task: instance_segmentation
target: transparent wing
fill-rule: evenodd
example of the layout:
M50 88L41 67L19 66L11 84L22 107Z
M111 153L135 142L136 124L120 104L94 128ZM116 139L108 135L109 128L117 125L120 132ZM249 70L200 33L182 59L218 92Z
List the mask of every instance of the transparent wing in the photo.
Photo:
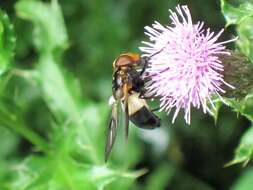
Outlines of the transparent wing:
M112 104L112 110L111 117L108 128L106 141L105 152L105 163L108 159L114 144L116 138L118 125L119 125L119 114L118 116L119 108L119 103L116 101L115 100Z

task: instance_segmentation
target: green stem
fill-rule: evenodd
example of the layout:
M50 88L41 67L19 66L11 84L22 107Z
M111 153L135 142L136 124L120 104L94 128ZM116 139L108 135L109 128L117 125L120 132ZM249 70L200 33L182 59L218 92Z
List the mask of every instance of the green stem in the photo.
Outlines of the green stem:
M1 117L0 119L0 123L4 126L12 130L20 135L26 139L34 145L40 150L46 153L50 152L49 151L49 147L47 142L40 136L36 133L24 126L23 122L17 121L17 120L13 114L9 113L3 114L5 113L1 113L2 116L4 115L5 117Z

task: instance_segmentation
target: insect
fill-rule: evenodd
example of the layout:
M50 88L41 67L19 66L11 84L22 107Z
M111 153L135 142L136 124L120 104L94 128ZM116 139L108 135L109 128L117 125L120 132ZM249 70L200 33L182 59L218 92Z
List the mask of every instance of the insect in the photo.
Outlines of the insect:
M128 138L129 124L129 120L136 126L140 128L147 129L152 129L156 128L160 126L160 120L150 109L146 102L145 93L145 82L142 77L143 74L147 66L148 62L147 58L142 58L137 54L129 53L125 53L127 54L122 54L118 57L117 57L113 63L113 68L112 91L113 95L110 99L109 103L112 107L112 111L110 121L109 123L105 149L105 161L107 161L115 141L120 118L119 117L120 109L123 110L125 130L125 137Z

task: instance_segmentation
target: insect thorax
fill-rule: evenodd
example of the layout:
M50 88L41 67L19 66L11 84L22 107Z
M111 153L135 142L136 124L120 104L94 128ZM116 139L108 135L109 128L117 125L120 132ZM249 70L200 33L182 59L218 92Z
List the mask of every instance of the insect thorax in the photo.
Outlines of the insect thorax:
M126 85L128 89L128 93L131 94L132 92L133 91L142 93L141 92L143 91L144 83L143 79L141 78L140 74L135 68L131 67L124 67L124 69L119 68L116 72L115 70L114 76L113 74L112 87L113 95L116 100L122 100L124 97L123 86Z

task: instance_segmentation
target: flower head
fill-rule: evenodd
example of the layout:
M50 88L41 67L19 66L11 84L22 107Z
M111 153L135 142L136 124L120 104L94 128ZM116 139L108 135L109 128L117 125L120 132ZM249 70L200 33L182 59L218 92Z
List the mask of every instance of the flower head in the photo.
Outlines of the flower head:
M173 123L181 108L185 113L184 117L187 123L190 124L191 106L198 108L202 107L204 113L208 112L212 114L212 112L208 105L209 103L214 108L211 96L217 94L220 98L219 93L225 92L220 86L224 84L232 88L234 88L223 80L223 67L218 55L230 53L226 50L224 44L236 40L234 39L223 42L217 42L218 38L222 34L223 30L216 34L208 29L203 29L204 23L200 22L193 24L190 12L187 6L176 6L176 13L169 9L172 26L162 26L159 22L155 22L152 27L146 26L145 29L146 30L145 34L148 35L150 42L142 42L147 46L139 48L143 52L143 56L149 57L149 65L145 73L145 77L149 78L149 82L147 82L146 87L148 96L154 96L160 98L160 111L166 111L168 114L174 107Z

